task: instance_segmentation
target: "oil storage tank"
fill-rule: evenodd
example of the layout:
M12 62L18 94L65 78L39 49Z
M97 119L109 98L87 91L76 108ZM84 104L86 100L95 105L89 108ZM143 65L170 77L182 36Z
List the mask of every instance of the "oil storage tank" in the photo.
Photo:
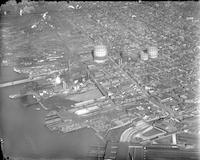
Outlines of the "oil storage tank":
M94 47L94 53L93 54L94 62L99 63L104 63L107 59L108 54L107 47L104 45L98 45Z
M153 59L158 57L158 48L155 46L151 46L149 47L148 48L148 53L150 58L154 58Z

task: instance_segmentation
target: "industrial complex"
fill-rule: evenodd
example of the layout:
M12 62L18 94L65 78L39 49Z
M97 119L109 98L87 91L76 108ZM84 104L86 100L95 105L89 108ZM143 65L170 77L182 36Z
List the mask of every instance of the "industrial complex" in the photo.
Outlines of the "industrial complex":
M197 160L199 155L199 148L198 137L200 133L198 120L199 116L199 96L198 92L199 80L199 38L199 32L200 17L196 12L200 8L198 2L86 2L30 2L25 0L18 4L14 1L10 1L1 6L1 14L3 18L1 23L2 41L2 53L0 57L2 69L0 76L0 94L9 95L1 99L3 110L1 134L4 155L9 158L23 157L30 158L38 157L59 159L61 155L65 158L80 159L121 160L156 160L160 159ZM12 136L11 132L25 135L24 141L18 149L12 146ZM69 140L70 136L79 135L77 139L74 138L69 146L63 149L59 143ZM6 78L7 71L2 70L10 68L15 78ZM90 134L95 137L96 143L90 142L90 138L82 138ZM40 149L39 141L47 143L48 153L45 145ZM8 121L7 113L14 117ZM49 138L59 142L49 143ZM12 106L16 111L10 111L13 109L3 109ZM15 127L9 130L8 124ZM44 133L50 134L48 140ZM17 120L21 116L27 119ZM36 138L32 135L37 130ZM13 88L13 91L8 91L7 88ZM85 140L84 145L79 139ZM15 109L15 103L19 108ZM26 152L26 148L32 148ZM37 129L38 124L41 129ZM51 150L51 146L56 147Z

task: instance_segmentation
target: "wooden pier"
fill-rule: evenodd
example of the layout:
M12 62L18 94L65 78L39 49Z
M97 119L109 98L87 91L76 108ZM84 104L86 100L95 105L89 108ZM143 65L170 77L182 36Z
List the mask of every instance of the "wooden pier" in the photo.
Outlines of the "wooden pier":
M23 80L19 80L10 82L5 82L7 83L0 84L0 88L8 87L11 86L25 83L30 82L35 80L31 79L21 79Z
M0 88L2 88L16 85L26 83L33 81L35 81L43 78L45 77L38 77L40 78L29 79L31 78L26 79L18 80L10 82L8 82L0 84Z

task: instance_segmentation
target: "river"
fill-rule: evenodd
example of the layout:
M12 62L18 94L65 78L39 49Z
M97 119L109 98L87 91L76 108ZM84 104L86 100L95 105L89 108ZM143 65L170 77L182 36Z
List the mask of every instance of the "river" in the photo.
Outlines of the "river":
M66 134L57 133L51 132L43 125L44 121L44 117L46 113L41 107L36 105L26 108L23 104L25 102L32 101L30 98L26 99L23 98L19 99L10 99L9 96L11 94L19 93L20 89L23 85L18 85L4 88L0 88L0 98L1 130L1 136L4 140L3 150L5 155L17 157L26 157L37 158L41 157L50 158L61 158L65 157L74 158L80 157L79 158L87 156L90 146L94 146L101 145L99 139L92 130L84 129L79 131ZM11 68L10 69L3 67L1 69L1 83L6 81L18 79L21 77L18 74L13 72ZM40 107L40 110L35 110ZM5 73L4 68L6 71Z
M4 140L3 146L3 150L4 156L18 157L33 158L79 158L83 159L83 158L88 156L88 153L91 146L95 146L102 145L102 141L96 136L94 130L84 129L66 134L52 132L44 126L44 117L47 112L42 108L38 105L33 105L27 108L23 105L24 101L26 103L33 100L30 97L26 99L22 98L18 99L9 99L9 95L19 93L20 89L24 84L4 88L0 88L0 135ZM25 77L21 75L14 72L12 67L4 67L0 66L0 83L8 82L25 78ZM40 108L40 110L36 110L36 108Z

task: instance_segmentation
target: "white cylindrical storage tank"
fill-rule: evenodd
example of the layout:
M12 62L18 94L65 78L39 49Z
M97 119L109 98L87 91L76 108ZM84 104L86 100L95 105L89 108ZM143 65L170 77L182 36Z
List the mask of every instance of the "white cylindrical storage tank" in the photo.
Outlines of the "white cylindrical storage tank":
M94 58L94 61L97 63L104 63L106 61L108 53L107 49L105 45L98 45L94 47L94 56L93 54Z
M155 46L152 46L148 47L148 53L150 58L157 58L158 56L158 48Z
M140 56L141 60L145 61L148 60L148 54L143 52L140 52Z

